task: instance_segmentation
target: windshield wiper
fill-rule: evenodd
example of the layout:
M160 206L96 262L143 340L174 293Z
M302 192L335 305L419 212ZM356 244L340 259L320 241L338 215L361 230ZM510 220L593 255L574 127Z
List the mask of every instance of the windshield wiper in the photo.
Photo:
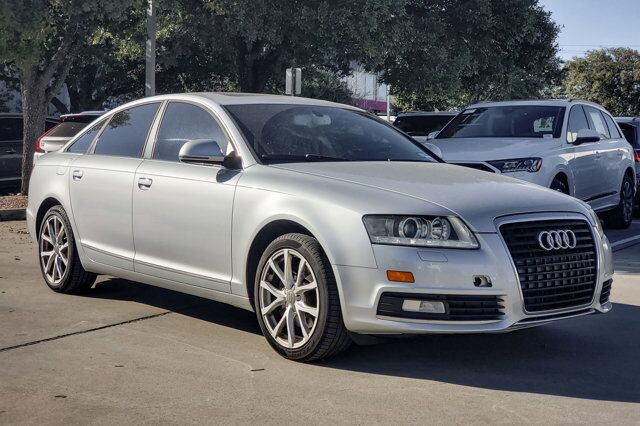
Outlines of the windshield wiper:
M264 161L271 161L294 162L320 162L325 161L329 162L338 161L352 161L344 158L321 155L317 154L295 155L267 154L264 154L260 155L260 159Z

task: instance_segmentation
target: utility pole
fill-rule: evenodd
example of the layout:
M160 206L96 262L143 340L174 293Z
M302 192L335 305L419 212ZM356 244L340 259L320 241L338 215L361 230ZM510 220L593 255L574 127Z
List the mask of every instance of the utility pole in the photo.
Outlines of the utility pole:
M387 84L386 89L387 87L386 100L386 109L387 121L390 122L390 88L391 90L390 84Z
M145 69L145 96L154 96L156 91L155 82L156 54L156 19L155 0L148 0L147 15L147 39L145 49L146 68Z

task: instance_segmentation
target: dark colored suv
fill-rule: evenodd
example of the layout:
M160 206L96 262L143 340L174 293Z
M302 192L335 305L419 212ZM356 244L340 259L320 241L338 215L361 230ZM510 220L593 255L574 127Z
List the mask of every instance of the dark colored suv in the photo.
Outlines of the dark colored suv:
M398 128L411 136L415 139L421 142L426 142L428 135L433 132L441 130L447 123L458 114L454 112L406 112L398 114L393 124Z
M22 114L16 113L0 113L0 192L19 190L21 182L22 166L23 140L23 118ZM52 128L59 122L54 118L47 118L45 127L46 131Z
M616 117L615 120L618 124L628 142L631 144L634 149L634 153L636 172L636 177L637 183L636 187L640 188L640 117ZM640 208L640 191L636 191L636 206Z

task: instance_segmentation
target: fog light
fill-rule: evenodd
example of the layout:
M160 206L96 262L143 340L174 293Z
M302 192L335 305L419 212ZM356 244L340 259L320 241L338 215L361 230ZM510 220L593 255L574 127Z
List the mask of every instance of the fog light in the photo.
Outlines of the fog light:
M402 309L403 311L412 312L430 313L437 314L442 314L446 313L445 306L443 302L436 301L414 300L407 299L403 301Z
M402 282L410 283L414 283L415 281L413 274L411 272L403 271L388 270L387 273L387 277L389 281Z

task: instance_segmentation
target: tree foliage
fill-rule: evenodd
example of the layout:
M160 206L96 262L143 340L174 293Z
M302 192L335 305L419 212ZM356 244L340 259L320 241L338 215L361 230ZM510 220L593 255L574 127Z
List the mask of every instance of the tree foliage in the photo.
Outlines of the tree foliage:
M572 59L565 64L566 72L563 86L564 94L570 97L583 99L599 103L613 114L621 116L635 116L640 115L640 52L629 48L611 48L591 51L587 53L585 57Z
M125 21L135 8L143 5L142 1L110 0L96 0L92 1L74 0L0 0L0 61L8 67L11 72L19 76L22 98L24 125L22 192L27 192L36 138L43 133L48 104L59 91L66 80L71 67L89 38L93 35L97 28L116 27L118 23Z
M542 9L537 0L507 0L499 2L488 0L409 0L400 23L404 39L386 60L383 67L386 71L385 80L390 83L401 104L416 108L431 109L436 108L445 109L458 107L471 102L490 99L494 100L538 97L543 90L559 78L560 72L556 41L558 27L551 19L550 14Z

